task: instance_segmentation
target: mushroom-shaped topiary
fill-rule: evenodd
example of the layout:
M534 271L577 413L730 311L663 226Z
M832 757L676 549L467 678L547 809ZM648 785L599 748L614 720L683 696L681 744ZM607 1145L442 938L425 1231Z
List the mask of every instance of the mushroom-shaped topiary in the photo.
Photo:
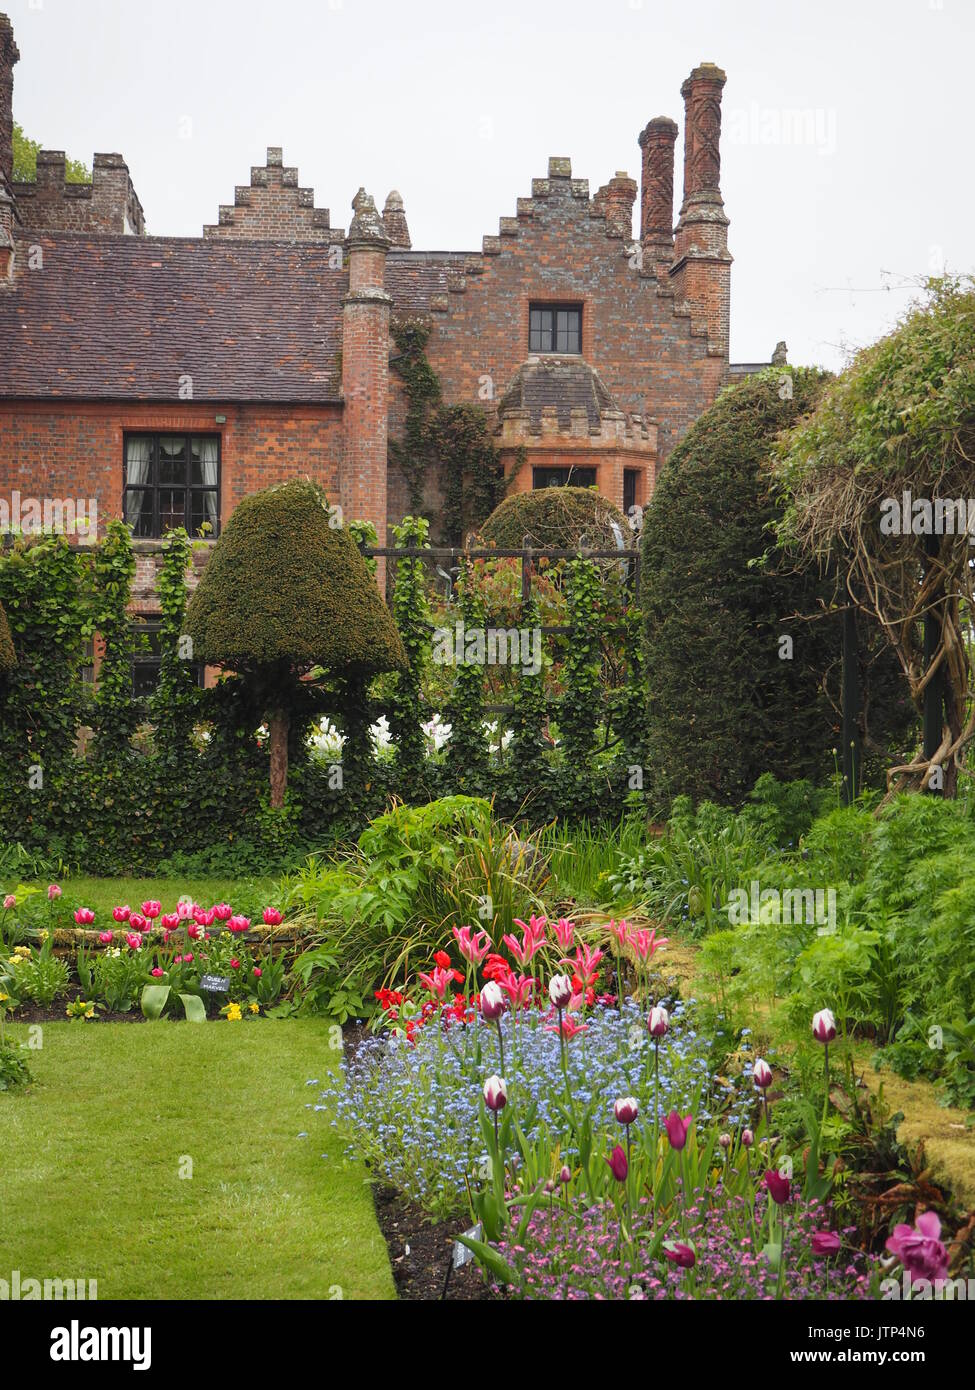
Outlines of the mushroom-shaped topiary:
M0 604L0 676L13 669L16 664L16 656L9 624L2 604Z
M500 549L521 549L526 542L534 549L574 549L582 539L590 550L614 549L619 535L627 544L631 534L623 515L613 503L592 489L568 486L546 488L508 495L478 529L479 539L488 545L494 544Z
M239 504L217 542L187 610L186 629L193 642L194 659L232 670L249 682L265 710L270 736L271 806L283 806L287 777L289 724L300 681L315 667L358 678L405 667L406 656L391 616L353 539L334 519L323 491L308 480L294 480L248 496Z

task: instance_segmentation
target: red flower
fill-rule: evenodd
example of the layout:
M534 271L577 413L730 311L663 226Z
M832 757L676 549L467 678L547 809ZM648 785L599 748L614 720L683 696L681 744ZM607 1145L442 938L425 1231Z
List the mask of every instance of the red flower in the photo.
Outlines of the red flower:
M483 968L483 976L490 981L501 982L513 973L510 964L498 954L493 953L488 956Z
M437 966L444 970L448 970L452 967L449 955L444 951L439 951L434 955L434 960Z
M764 1175L766 1188L773 1200L779 1205L783 1205L789 1201L791 1193L791 1184L790 1180L774 1169L768 1169Z

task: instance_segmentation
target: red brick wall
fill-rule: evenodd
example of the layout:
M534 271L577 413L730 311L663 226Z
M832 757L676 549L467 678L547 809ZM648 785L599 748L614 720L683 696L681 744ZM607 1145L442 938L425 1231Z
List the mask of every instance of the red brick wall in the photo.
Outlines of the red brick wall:
M0 495L8 500L15 489L24 497L96 498L100 522L121 515L123 476L123 432L127 430L168 431L198 430L221 435L220 522L225 523L237 503L247 494L295 476L308 476L320 482L332 498L338 500L343 450L341 406L221 406L210 403L167 406L114 403L0 401ZM226 424L215 424L216 414L226 415Z
M253 166L250 185L237 185L234 204L220 206L218 224L203 227L204 237L341 242L343 232L330 230L330 210L315 207L313 189L299 186L297 168L284 167L281 147L268 147L266 166Z
M663 460L692 421L709 405L727 378L727 357L719 342L709 341L707 320L676 307L673 286L633 267L623 237L607 235L606 219L592 214L585 181L555 178L535 181L532 199L519 199L519 217L502 219L501 236L486 239L489 253L470 258L472 273L454 277L445 312L435 312L427 356L440 376L447 401L478 401L483 377L491 377L495 404L529 351L528 303L547 299L583 303L583 357L598 373L622 410L642 414L660 423L659 450ZM401 429L402 403L396 400L391 417L391 431ZM727 281L713 292L715 302L727 297Z

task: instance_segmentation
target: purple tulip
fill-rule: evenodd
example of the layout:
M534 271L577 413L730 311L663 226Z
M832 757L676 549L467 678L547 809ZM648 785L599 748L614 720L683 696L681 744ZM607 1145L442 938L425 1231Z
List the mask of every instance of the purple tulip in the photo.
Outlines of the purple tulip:
M672 1148L679 1151L685 1147L689 1129L693 1121L693 1116L689 1114L682 1118L674 1108L665 1118L664 1124L669 1142Z
M837 1035L835 1018L831 1010L823 1009L814 1014L812 1021L812 1030L814 1038L822 1044L827 1045L834 1040Z
M620 1145L616 1145L606 1160L616 1181L622 1184L626 1181L628 1174L628 1160L625 1152Z
M493 1075L485 1081L483 1089L484 1100L488 1109L495 1113L503 1109L507 1102L507 1094L506 1083L503 1078Z
M634 1122L637 1117L639 1109L638 1102L634 1097L619 1098L614 1105L614 1115L618 1123L628 1126Z

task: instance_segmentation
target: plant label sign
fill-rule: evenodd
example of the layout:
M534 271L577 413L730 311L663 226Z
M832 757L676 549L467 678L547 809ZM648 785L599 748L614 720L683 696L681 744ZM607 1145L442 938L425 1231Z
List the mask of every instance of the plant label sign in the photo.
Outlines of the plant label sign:
M205 974L200 978L199 987L201 991L212 993L228 993L230 988L231 980L227 977Z
M461 1268L469 1262L474 1259L474 1252L459 1242L454 1241L452 1266L455 1270ZM481 1223L478 1223L464 1233L467 1237L478 1240L483 1240L483 1229Z

